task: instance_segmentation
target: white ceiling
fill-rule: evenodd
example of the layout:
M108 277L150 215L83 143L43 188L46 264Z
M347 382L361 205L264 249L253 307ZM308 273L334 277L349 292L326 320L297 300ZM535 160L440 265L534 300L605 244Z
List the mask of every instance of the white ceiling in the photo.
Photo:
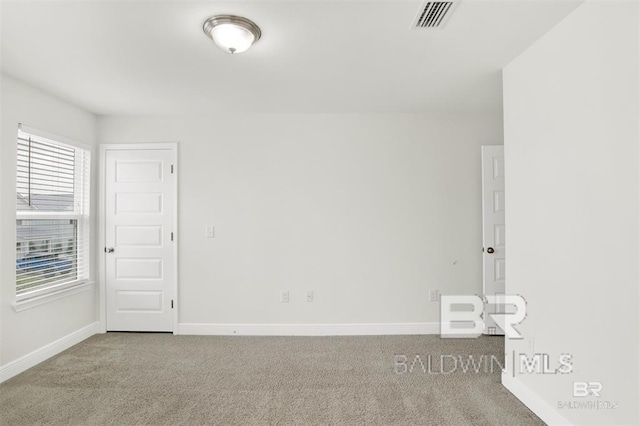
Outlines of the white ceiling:
M410 29L423 0L365 1L122 1L112 0L58 1L22 1L2 1L1 34L2 71L98 114L139 115L207 114L225 112L398 112L500 110L501 106L501 68L573 10L582 1L554 0L461 0L444 29L432 31ZM264 35L248 52L232 56L217 48L201 29L204 21L214 14L237 14L256 21Z

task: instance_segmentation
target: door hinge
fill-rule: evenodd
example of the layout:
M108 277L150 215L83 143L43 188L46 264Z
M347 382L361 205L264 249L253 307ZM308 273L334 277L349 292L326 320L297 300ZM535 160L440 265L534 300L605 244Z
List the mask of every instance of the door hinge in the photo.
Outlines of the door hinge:
M175 233L171 232L170 237L171 241L174 241L174 234Z
M171 174L175 173L174 172L174 166L175 165L171 164L170 169Z
M175 301L171 300L171 309L175 308L174 307L174 302Z

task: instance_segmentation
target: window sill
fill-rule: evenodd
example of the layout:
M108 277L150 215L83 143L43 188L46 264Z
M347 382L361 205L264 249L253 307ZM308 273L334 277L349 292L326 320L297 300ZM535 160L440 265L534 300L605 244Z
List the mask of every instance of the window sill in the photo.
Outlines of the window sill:
M82 283L56 291L39 296L15 302L12 304L13 308L16 312L20 312L26 310L45 304L49 303L62 298L75 294L89 290L94 286L94 281L87 281Z

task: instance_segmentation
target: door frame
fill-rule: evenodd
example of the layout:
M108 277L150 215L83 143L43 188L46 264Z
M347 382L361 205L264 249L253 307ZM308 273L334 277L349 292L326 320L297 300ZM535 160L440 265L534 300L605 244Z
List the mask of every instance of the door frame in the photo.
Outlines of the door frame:
M99 144L99 162L98 215L98 245L96 249L98 256L98 272L97 277L99 285L98 304L98 332L103 334L107 332L106 285L106 260L104 250L106 246L106 220L105 216L106 200L106 156L108 150L140 150L167 149L172 151L174 171L172 177L174 186L172 227L174 232L173 269L173 298L174 302L172 318L172 330L174 335L178 334L178 287L178 251L179 243L178 220L178 142L164 142L162 143L108 144Z

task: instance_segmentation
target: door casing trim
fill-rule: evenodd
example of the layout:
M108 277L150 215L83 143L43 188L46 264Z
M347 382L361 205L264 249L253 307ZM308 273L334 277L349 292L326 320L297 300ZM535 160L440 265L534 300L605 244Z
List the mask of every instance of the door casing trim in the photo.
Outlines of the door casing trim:
M173 299L172 330L174 335L178 333L178 294L178 275L178 249L179 245L178 218L178 142L163 142L161 143L109 144L100 144L98 164L99 168L98 209L98 242L96 247L98 272L97 274L98 288L97 306L98 318L97 333L106 333L107 329L106 314L106 269L104 252L106 228L105 212L106 204L106 153L110 150L140 150L167 149L172 151L174 169L172 175L174 190L172 226L174 235L173 266Z

